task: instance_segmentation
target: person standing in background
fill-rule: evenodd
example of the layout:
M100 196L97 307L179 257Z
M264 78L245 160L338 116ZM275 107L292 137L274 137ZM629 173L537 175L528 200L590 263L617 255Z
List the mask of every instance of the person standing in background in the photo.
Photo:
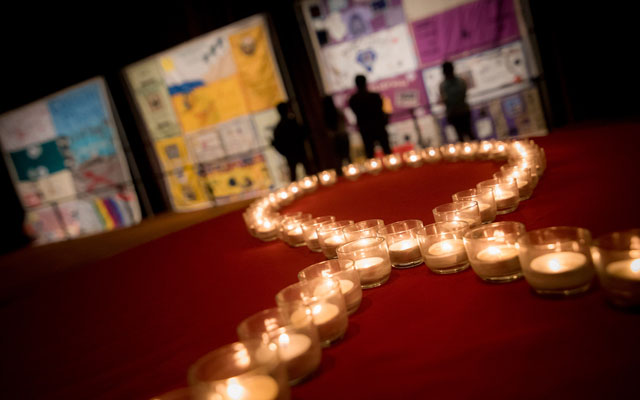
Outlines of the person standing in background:
M286 158L290 173L290 179L292 182L296 180L296 168L299 163L303 164L306 173L311 173L310 164L307 155L305 145L308 135L307 129L298 123L288 101L277 104L277 109L281 118L274 130L272 144L275 149Z
M338 161L338 171L340 171L340 167L346 163L351 163L350 150L350 144L348 134L346 128L346 119L344 113L340 110L336 108L332 97L327 95L323 99L323 114L328 136Z
M388 121L388 116L382 109L383 104L381 96L377 93L368 91L366 77L362 75L358 75L355 79L357 91L349 100L349 106L357 117L357 123L364 145L367 158L372 158L374 155L374 147L377 141L383 149L385 154L391 154L391 149L389 144L388 133L386 130L386 125Z
M471 114L469 106L466 101L467 83L462 79L454 74L454 67L451 62L447 61L442 64L442 71L445 79L441 83L439 88L441 100L445 104L447 122L454 127L459 141L469 140L473 140L471 124Z

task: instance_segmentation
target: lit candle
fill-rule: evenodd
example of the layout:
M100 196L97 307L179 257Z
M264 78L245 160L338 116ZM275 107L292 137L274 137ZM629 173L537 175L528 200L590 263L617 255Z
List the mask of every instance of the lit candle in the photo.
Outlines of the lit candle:
M361 301L361 291L355 290L356 286L351 280L345 279L339 279L340 290L343 295L347 309L348 310L355 308L357 309L357 307ZM314 291L314 296L319 297L325 289L323 286L317 286Z
M360 277L361 285L366 286L372 283L380 282L385 277L389 275L391 271L391 264L381 257L374 256L361 259L355 261L355 266Z
M521 275L521 265L518 257L519 251L515 246L506 244L494 244L479 251L471 261L472 268L476 274L482 278L496 278L517 275Z
M563 251L544 254L535 258L530 262L528 270L525 270L525 276L530 285L543 294L545 290L557 291L558 290L568 290L581 287L590 283L595 273L588 258L584 254L570 251Z
M273 400L277 398L279 390L277 381L268 375L253 375L239 378L232 378L228 379L225 391L225 398L232 400Z
M423 255L425 263L430 269L440 270L449 269L459 264L467 262L467 256L463 241L459 239L446 239L439 242L432 244Z
M319 346L314 348L312 346L312 341L308 335L296 333L281 333L277 339L279 357L286 365L289 381L296 382L305 377L316 369L320 363L321 353Z
M301 334L288 334L284 333L278 336L278 351L281 360L286 362L298 357L306 352L310 349L312 343L310 338L308 336Z
M497 186L494 189L494 195L496 202L497 209L500 210L508 209L512 207L517 204L518 197L519 195L515 192L508 190L503 189Z
M640 282L640 259L630 259L626 260L622 260L613 262L607 265L606 270L609 275L616 278L631 281Z
M396 242L389 245L389 253L392 265L401 267L405 266L416 265L421 261L422 257L418 244L413 238L408 238Z
M287 233L287 242L292 246L298 246L303 245L305 241L302 228L298 225L294 225L294 227L289 229Z
M256 236L260 239L266 241L275 239L277 234L276 225L269 221L268 219L257 225L256 232Z
M340 245L344 244L345 240L342 235L334 235L324 239L324 243L321 247L323 252L327 258L331 259L337 257L336 250Z

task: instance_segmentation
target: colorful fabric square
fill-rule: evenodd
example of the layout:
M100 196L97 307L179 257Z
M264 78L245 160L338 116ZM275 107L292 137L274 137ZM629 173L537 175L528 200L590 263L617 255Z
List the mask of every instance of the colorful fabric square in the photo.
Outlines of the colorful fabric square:
M10 153L11 159L14 165L19 181L34 181L46 176L65 169L65 160L56 140L52 140L41 144L29 146L28 148Z
M233 57L235 61L249 109L253 112L273 107L285 99L281 83L277 77L275 63L271 53L269 42L262 25L258 25L247 29L229 37Z

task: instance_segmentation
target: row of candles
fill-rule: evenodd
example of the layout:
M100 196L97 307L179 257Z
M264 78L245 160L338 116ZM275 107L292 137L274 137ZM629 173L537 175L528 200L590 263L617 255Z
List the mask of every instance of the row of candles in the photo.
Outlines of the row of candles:
M309 378L321 363L321 347L329 346L343 337L348 327L348 317L359 308L363 290L378 287L386 283L393 269L413 268L423 263L435 274L459 273L470 267L483 281L500 283L514 281L523 277L536 292L543 295L573 295L588 290L596 273L612 302L620 306L640 306L640 229L618 232L600 237L594 244L587 229L576 227L553 227L526 232L524 224L514 221L494 222L496 216L513 212L521 201L529 199L546 167L545 152L531 141L519 140L500 144L504 147L498 151L485 153L490 157L509 160L491 179L479 182L476 187L452 194L452 202L435 207L432 211L435 222L427 225L419 220L407 220L386 224L380 219L360 221L337 220L333 215L313 218L310 214L300 212L281 215L276 211L298 197L316 190L318 183L328 186L336 182L336 171L323 171L317 176L305 178L252 203L243 215L250 234L264 241L280 239L293 247L307 246L309 250L323 253L328 260L306 267L298 273L299 282L288 286L275 295L276 306L247 317L237 328L239 341L219 348L201 358L188 371L190 387L158 398L257 399L289 399L289 387ZM437 151L443 159L454 160L451 151L448 158L443 156L448 150L430 148L421 152ZM410 165L410 153L395 157ZM483 143L473 145L476 158ZM364 163L366 172L377 173L366 169L376 158ZM468 142L456 147L463 150Z

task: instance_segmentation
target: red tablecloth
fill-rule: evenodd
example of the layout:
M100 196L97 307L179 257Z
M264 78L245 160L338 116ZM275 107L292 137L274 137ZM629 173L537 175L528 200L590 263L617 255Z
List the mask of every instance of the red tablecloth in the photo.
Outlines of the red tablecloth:
M121 398L142 399L185 385L187 367L207 351L236 340L236 325L245 316L275 305L274 294L296 280L297 271L324 258L303 248L291 248L281 242L262 243L248 234L238 211L167 236L92 265L60 274L1 308L2 399L92 399ZM360 310L351 317L344 341L324 351L321 369L313 379L293 389L295 399L534 398L611 398L623 396L640 398L637 373L640 362L640 316L608 307L600 288L575 298L552 300L535 296L525 281L499 285L483 284L471 270L450 276L435 276L423 265L413 269L393 271L388 284L365 292ZM559 225L584 226L595 236L611 231L640 226L640 125L622 124L560 131L536 140L546 151L549 167L531 199L523 202L517 211L497 219L522 221L528 229ZM450 201L451 194L487 179L499 168L499 163L481 161L437 164L362 177L356 182L344 181L299 200L282 212L297 210L355 220L382 218L388 223L414 217L432 223L432 207Z

